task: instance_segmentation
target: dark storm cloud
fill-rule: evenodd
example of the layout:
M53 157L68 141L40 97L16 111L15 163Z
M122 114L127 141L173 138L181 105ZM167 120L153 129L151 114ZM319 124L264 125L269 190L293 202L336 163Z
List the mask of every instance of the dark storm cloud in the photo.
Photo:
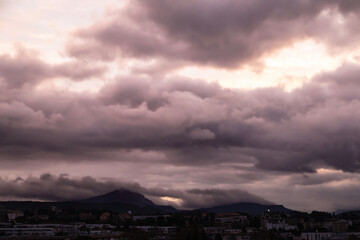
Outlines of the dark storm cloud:
M181 165L197 165L225 163L253 163L258 168L277 171L304 172L313 172L320 167L331 167L351 172L360 170L360 129L358 124L360 104L358 82L360 65L347 63L335 71L319 74L310 82L289 93L278 87L252 90L235 90L223 89L219 85L186 78L159 78L155 80L145 76L120 76L93 95L65 92L60 92L56 90L40 93L35 89L3 89L0 105L0 153L2 161L10 160L15 161L37 159L60 161L64 159L78 160L115 159L127 161L121 157L122 152L137 150L158 152L164 154L164 161L170 164Z
M76 32L75 37L68 45L68 53L79 58L99 58L103 60L110 60L119 56L129 56L134 58L147 59L151 58L171 60L175 67L186 62L217 66L225 68L234 68L240 65L259 65L263 56L285 46L290 45L295 41L307 38L314 38L329 44L331 50L347 48L355 44L359 34L356 27L359 4L355 1L341 1L337 0L329 1L312 1L308 0L302 1L275 0L269 1L226 0L221 2L213 0L195 0L179 2L160 0L153 0L147 1L137 0L124 10L112 14L108 19ZM344 19L341 26L333 17L339 13ZM326 14L330 11L334 14Z
M152 188L145 188L137 183L121 182L107 179L103 180L97 180L89 176L78 179L74 179L65 173L58 176L48 174L43 174L39 177L17 178L13 180L0 179L0 198L5 199L32 199L54 201L60 201L79 200L103 194L122 188L143 194L151 198L160 203L166 203L160 197L170 197L182 200L175 207L188 208L192 208L209 207L217 205L240 202L254 202L259 203L268 204L271 203L259 197L242 190L234 189L229 190L211 189L207 189L203 190L199 189L182 190L176 189Z
M5 198L49 200L61 201L64 200L77 200L114 190L123 186L119 183L108 181L110 182L102 182L90 177L84 177L78 180L71 179L66 175L55 176L50 174L44 174L39 177L29 177L25 179L21 179L19 178L14 181L4 180L6 179L0 179L0 188L2 193L0 197Z

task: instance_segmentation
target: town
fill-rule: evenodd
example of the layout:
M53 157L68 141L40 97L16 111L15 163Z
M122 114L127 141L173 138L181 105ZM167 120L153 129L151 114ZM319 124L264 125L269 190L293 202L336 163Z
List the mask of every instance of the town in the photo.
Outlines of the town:
M277 211L270 208L260 214L251 214L236 212L217 213L198 210L190 211L161 212L149 214L134 214L131 210L124 212L107 211L105 204L103 209L60 208L56 205L18 210L5 205L0 208L0 239L89 239L117 240L134 239L186 239L239 240L262 239L311 240L334 239L360 239L360 212L350 212L338 214L314 211L309 214L295 211L283 212Z

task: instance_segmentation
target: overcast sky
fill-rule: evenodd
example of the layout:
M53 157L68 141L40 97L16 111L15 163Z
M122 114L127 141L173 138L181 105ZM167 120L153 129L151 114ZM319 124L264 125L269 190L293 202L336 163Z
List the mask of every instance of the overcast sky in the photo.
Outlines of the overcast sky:
M277 203L293 209L306 211L319 210L360 209L360 46L360 0L195 0L179 1L157 0L77 0L0 0L0 200L64 200L79 199L105 193L118 188L125 188L142 193L157 203L169 204L181 208L205 207L223 203L242 202Z

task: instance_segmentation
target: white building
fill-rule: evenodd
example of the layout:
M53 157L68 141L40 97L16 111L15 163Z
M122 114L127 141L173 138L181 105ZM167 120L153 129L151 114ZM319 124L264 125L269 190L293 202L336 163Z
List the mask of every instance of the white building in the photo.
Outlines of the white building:
M9 220L11 221L17 218L17 217L24 216L23 212L19 211L7 211L7 215Z
M296 226L290 225L286 223L283 221L279 221L277 222L267 222L266 221L265 226L267 230L273 230L271 229L278 230L286 230L284 231L291 230L296 230L297 228Z
M321 240L330 239L328 238L332 237L332 233L330 232L306 232L301 234L301 238L304 240Z

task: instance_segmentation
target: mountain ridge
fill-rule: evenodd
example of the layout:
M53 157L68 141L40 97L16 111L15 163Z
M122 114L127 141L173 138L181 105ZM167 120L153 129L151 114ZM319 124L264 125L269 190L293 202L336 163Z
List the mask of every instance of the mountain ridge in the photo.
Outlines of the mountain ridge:
M119 203L130 204L135 205L140 207L151 206L156 206L152 201L146 198L142 195L138 193L125 189L118 189L111 192L101 195L96 196L81 200L79 200L79 202L90 203Z
M163 206L154 204L152 201L146 198L141 194L125 189L118 189L111 192L102 195L96 196L82 200L79 202L87 203L110 204L129 204L137 206L142 208L151 207L162 211L169 212L180 211L172 206ZM252 202L236 202L234 203L218 205L212 207L195 209L190 211L199 211L217 213L223 213L240 212L255 215L262 214L266 212L294 213L299 211L297 211L286 208L282 205L272 204L263 204Z
M126 189L118 189L111 192L96 196L80 200L57 202L43 202L21 201L16 201L0 202L1 205L8 206L14 209L38 208L42 206L46 207L55 206L62 208L67 208L71 207L75 209L89 208L90 209L105 209L116 212L124 212L131 211L135 214L156 214L176 212L194 212L198 211L212 213L232 213L236 212L249 214L252 215L260 215L266 212L295 213L302 213L300 212L286 208L282 205L270 204L263 204L252 202L241 202L226 204L205 208L201 208L190 210L179 210L171 206L157 205L143 195Z
M286 213L297 212L297 211L286 208L282 205L278 205L274 204L266 205L257 203L249 202L237 202L239 203L235 203L219 205L213 207L207 208L201 208L196 210L200 211L216 213L227 213L238 212L257 215L266 212L275 212Z

